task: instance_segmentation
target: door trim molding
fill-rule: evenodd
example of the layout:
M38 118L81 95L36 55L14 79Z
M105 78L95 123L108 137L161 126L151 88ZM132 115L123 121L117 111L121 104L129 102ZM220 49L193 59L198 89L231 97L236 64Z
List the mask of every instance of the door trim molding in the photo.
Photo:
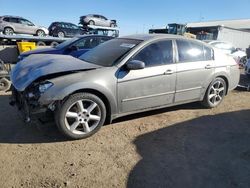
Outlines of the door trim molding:
M166 95L174 94L175 93L173 90L172 92L168 92L164 93L156 94L144 96L131 98L126 99L122 99L122 102L126 102L131 101L142 99L156 97Z

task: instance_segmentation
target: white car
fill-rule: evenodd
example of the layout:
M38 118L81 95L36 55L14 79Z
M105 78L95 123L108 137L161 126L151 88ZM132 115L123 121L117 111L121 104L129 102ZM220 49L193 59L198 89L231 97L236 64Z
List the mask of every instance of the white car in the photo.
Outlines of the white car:
M204 41L216 48L219 49L225 53L232 56L239 64L245 65L247 61L247 58L246 60L247 55L245 51L235 48L231 43L220 41L215 41L211 40L213 41Z

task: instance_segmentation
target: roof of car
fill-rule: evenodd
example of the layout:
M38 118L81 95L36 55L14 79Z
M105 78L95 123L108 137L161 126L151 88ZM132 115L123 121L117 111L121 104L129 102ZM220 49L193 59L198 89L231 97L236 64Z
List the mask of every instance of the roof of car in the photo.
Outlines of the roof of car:
M136 35L131 35L120 37L121 38L126 38L138 40L142 40L144 41L154 39L169 38L183 38L183 39L187 38L179 35L165 34L134 34Z
M75 24L70 22L58 21L54 21L56 22L52 22L52 24L61 23L70 24L77 25Z
M18 18L22 18L24 17L17 16L5 15L0 17L5 17Z
M206 46L212 47L211 45L202 41L195 39L185 37L180 35L166 34L134 34L136 35L131 35L120 37L119 38L127 39L131 39L138 40L147 41L161 39L184 39L197 42L202 44Z

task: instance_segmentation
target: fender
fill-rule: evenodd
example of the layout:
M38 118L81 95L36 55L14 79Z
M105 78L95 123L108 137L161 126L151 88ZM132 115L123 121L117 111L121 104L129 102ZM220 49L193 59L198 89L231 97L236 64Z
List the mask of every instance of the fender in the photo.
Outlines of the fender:
M59 87L49 89L48 92L45 93L40 97L39 102L42 105L49 105L51 102L56 101L61 101L65 99L67 97L76 92L91 89L89 90L94 90L100 93L105 96L109 103L111 109L111 114L116 114L118 110L117 109L117 101L115 97L116 95L116 88L113 88L113 91L109 90L108 87L104 87L106 86L101 84L103 83L98 83L78 82L80 83L76 83L68 85L65 87L57 88Z
M228 86L227 89L226 94L227 94L230 87L229 84L229 75L225 70L221 71L222 70L217 70L217 68L215 68L214 72L210 79L208 81L205 87L201 97L200 100L203 100L204 97L208 88L211 83L215 78L220 77L227 79L225 80ZM225 69L225 67L222 68Z

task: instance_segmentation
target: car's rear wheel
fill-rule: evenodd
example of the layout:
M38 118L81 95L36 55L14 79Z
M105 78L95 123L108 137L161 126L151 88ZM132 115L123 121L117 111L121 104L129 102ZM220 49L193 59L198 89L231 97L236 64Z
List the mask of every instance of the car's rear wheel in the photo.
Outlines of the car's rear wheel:
M13 35L14 34L14 30L12 28L8 27L4 28L3 34L4 33L6 35Z
M227 86L225 80L219 77L218 77L210 84L207 90L203 100L202 103L205 107L212 108L213 108L219 105L223 100L226 94L227 88Z
M65 33L63 31L59 31L57 34L58 37L60 38L64 38L65 37Z
M45 32L42 30L37 30L36 35L40 37L44 37L45 36Z
M79 139L86 138L92 135L98 131L105 122L106 114L106 110L105 105L101 99L95 95L88 93L76 93L78 94L71 95L58 109L55 116L57 125L59 129L63 134L72 139Z
M88 24L91 25L95 25L95 22L92 20L90 20Z

